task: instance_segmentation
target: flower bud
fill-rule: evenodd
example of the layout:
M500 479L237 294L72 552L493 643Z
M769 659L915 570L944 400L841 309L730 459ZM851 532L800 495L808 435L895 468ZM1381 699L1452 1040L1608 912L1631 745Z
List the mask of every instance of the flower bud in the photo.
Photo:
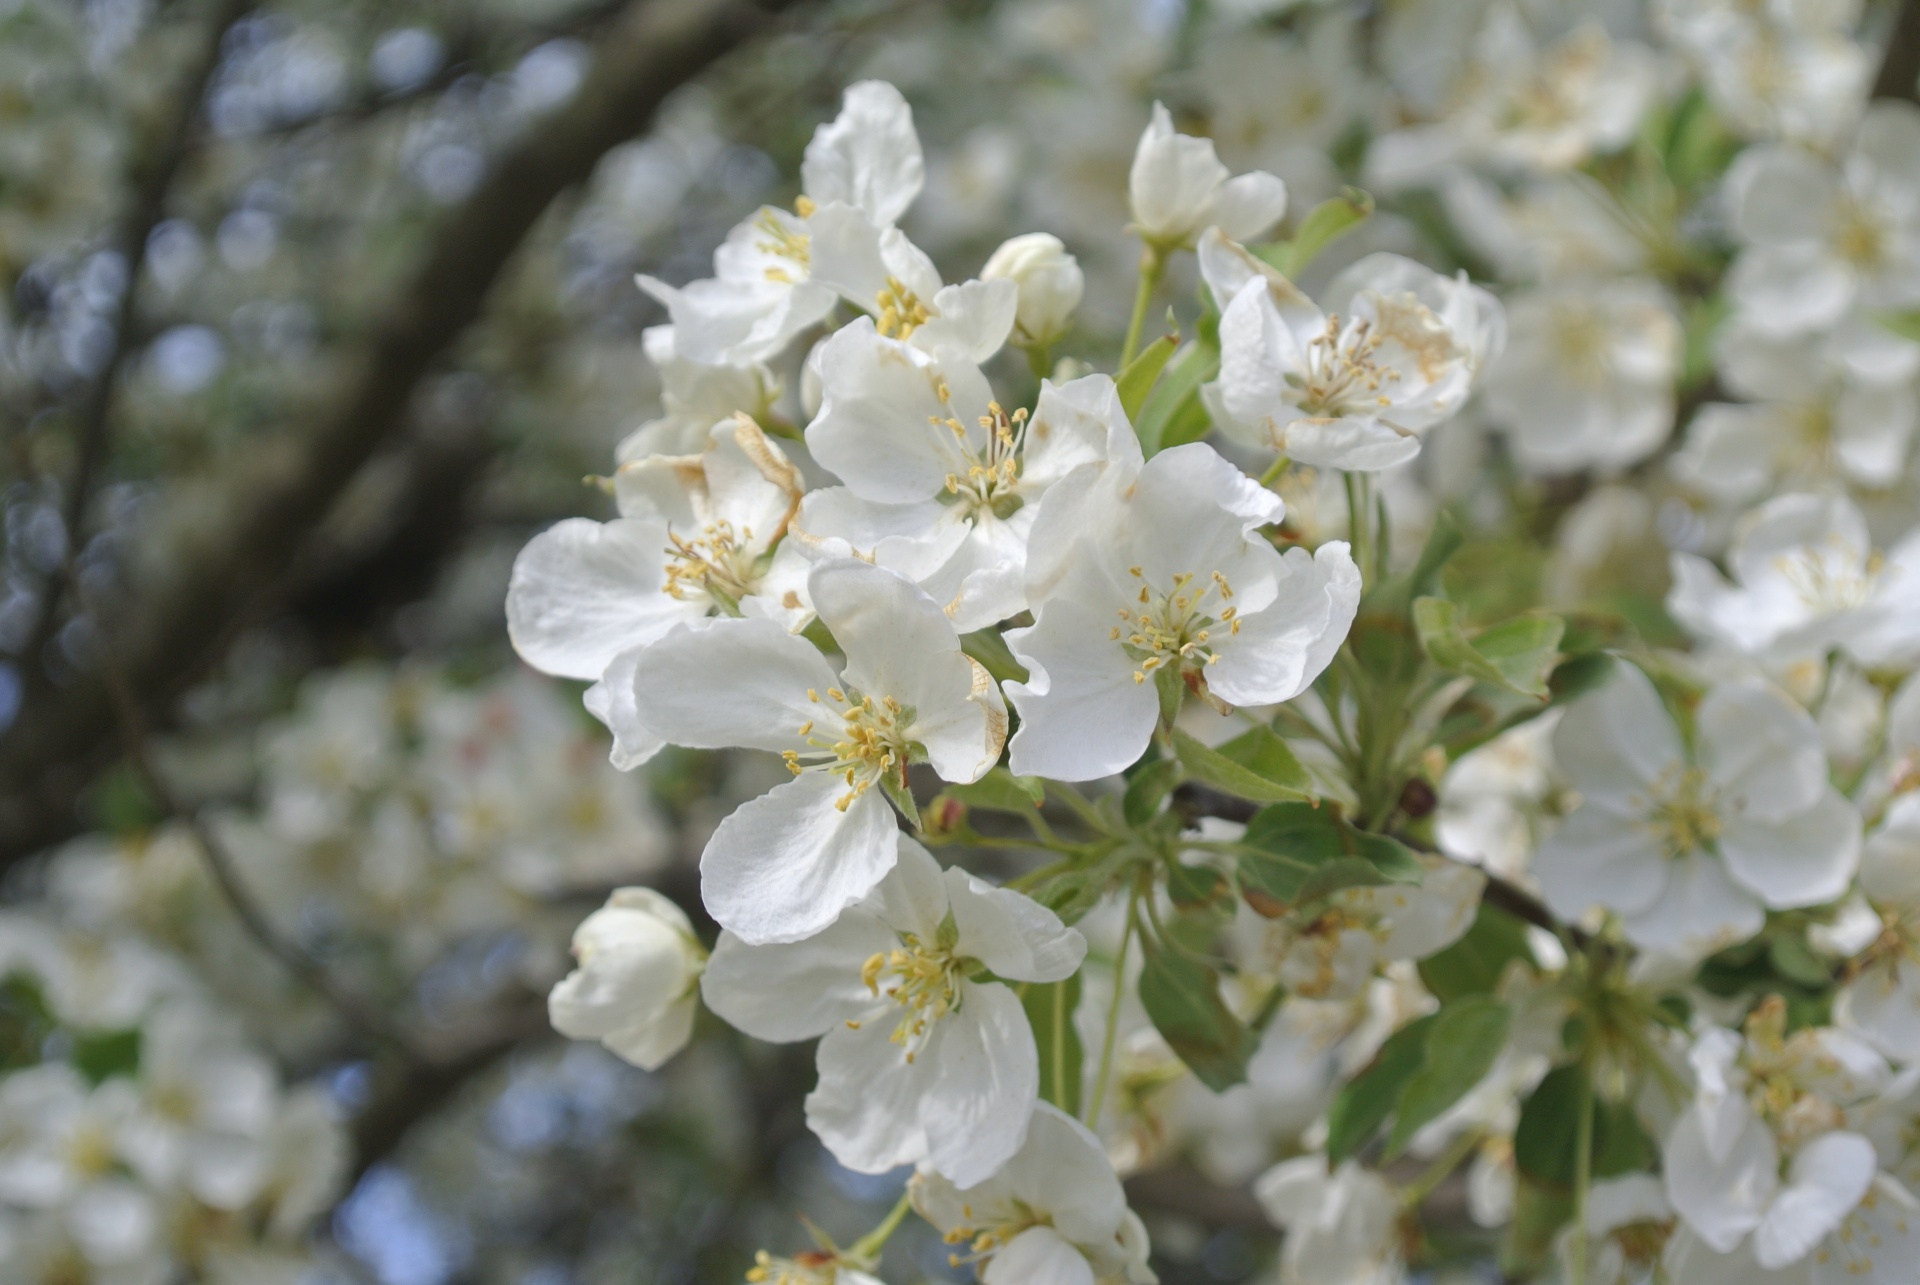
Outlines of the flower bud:
M982 280L1004 278L1014 281L1018 290L1015 341L1023 347L1046 347L1061 338L1070 327L1084 289L1084 276L1076 260L1057 237L1044 233L1033 233L1010 238L995 251L980 273Z
M582 922L573 935L572 949L579 966L554 987L549 997L549 1017L556 1030L572 1039L595 1039L622 1058L647 1070L657 1069L687 1043L697 1007L697 983L707 958L684 912L661 894L645 888L616 889L605 906Z

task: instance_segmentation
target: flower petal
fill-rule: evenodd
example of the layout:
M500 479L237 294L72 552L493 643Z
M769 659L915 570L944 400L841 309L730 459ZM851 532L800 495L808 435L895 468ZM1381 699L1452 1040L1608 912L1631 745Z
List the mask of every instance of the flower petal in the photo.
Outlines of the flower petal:
M702 749L741 747L780 752L805 746L800 727L821 717L822 705L808 699L809 689L820 693L837 686L838 679L814 645L767 619L717 618L681 628L642 650L635 659L633 684L639 722L644 729L671 744Z
M1669 1136L1665 1151L1665 1176L1668 1196L1677 1212L1708 1246L1721 1253L1729 1252L1759 1224L1778 1185L1776 1143L1763 1123L1749 1114L1745 1126L1719 1159L1708 1149L1697 1107L1684 1112Z
M510 640L523 659L543 672L567 678L598 680L615 655L658 638L677 624L706 614L706 603L686 603L661 592L667 535L664 523L626 519L603 523L577 518L564 520L533 538L515 559L506 605Z
M1055 913L1020 892L995 887L955 867L944 871L948 902L959 933L956 949L963 955L977 959L998 977L1021 982L1055 982L1073 975L1086 955L1087 943L1078 931L1065 925Z
M1004 1246L997 1249L986 1263L980 1277L981 1285L1097 1285L1093 1268L1085 1256L1051 1227L1035 1226L1021 1232Z
M1862 842L1862 822L1857 808L1836 790L1826 786L1814 805L1792 816L1770 819L1739 816L1726 818L1719 848L1733 877L1774 909L1798 908L1832 901L1844 894L1859 864Z
M876 789L863 793L842 812L835 803L848 790L843 780L823 772L808 772L739 807L714 831L701 858L702 901L718 923L751 944L797 941L824 929L849 905L869 893L897 861L897 826L890 807Z
M818 1084L805 1101L807 1125L841 1164L862 1173L883 1173L900 1165L918 1163L927 1157L928 1139L924 1108L937 1071L937 1060L928 1057L908 1064L900 1047L892 1042L894 1023L881 1016L855 1029L842 1025L826 1033L817 1052Z
M877 1007L879 1002L860 976L863 964L875 954L897 947L897 935L868 906L854 905L816 935L794 942L751 946L730 932L722 932L701 979L701 993L710 1009L734 1027L757 1039L783 1043L815 1038Z
M1859 1135L1836 1130L1808 1141L1790 1161L1786 1185L1771 1202L1765 1217L1754 1231L1754 1255L1761 1268L1777 1269L1805 1258L1823 1239L1836 1230L1867 1193L1879 1166L1872 1143Z
M921 1116L928 1139L927 1163L959 1186L972 1186L993 1176L1021 1149L1038 1096L1038 1054L1031 1026L1019 1001L1008 987L993 983L966 983L961 1007L941 1020L923 1055L935 1072L934 1086L922 1101Z

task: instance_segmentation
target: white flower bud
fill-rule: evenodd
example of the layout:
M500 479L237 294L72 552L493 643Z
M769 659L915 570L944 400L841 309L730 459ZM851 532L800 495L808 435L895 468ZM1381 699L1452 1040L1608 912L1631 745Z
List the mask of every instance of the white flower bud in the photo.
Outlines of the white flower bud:
M1016 340L1024 346L1045 347L1062 337L1070 327L1084 290L1084 277L1075 257L1052 234L1032 233L1007 239L991 256L980 274L983 280L1006 278L1017 285Z
M553 1028L572 1039L596 1039L622 1058L649 1071L660 1067L687 1043L697 1007L698 980L707 958L684 912L661 894L645 888L615 889L605 906L582 922L573 935L572 949L579 966L552 989L548 1011Z

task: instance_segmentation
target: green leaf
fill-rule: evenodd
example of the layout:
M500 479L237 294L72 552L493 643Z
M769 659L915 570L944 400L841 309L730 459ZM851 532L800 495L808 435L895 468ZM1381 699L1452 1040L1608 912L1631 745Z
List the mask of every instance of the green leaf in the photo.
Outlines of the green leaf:
M1246 1065L1256 1042L1247 1027L1228 1009L1219 993L1219 977L1212 968L1154 941L1150 935L1143 935L1145 958L1138 986L1138 995L1149 1018L1170 1047L1206 1086L1218 1093L1245 1080Z
M1418 962L1417 968L1424 984L1444 1004L1467 995L1491 994L1511 960L1532 958L1523 921L1483 902L1469 931L1449 947Z
M1522 1172L1516 1178L1514 1211L1500 1249L1499 1266L1504 1278L1511 1280L1532 1280L1547 1266L1559 1231L1571 1221L1574 1210L1570 1193L1562 1189L1545 1187Z
M92 1083L97 1084L116 1076L131 1076L139 1070L142 1046L142 1033L137 1027L122 1031L76 1037L70 1057L74 1067Z
M1001 635L996 629L985 629L963 635L960 640L963 652L982 666L993 678L1002 683L1012 681L1024 682L1029 676L1027 669L1014 657Z
M1832 970L1815 954L1804 940L1796 936L1782 935L1771 938L1768 949L1769 959L1775 971L1789 980L1810 987L1823 987L1832 980Z
M974 782L947 786L944 793L959 800L970 808L1027 816L1038 810L1045 802L1044 787L1038 778L1016 776L1003 766L996 766Z
M1424 1061L1420 1071L1405 1084L1387 1146L1389 1159L1401 1153L1417 1132L1460 1099L1489 1073L1506 1041L1511 1015L1507 1006L1486 996L1469 996L1442 1007L1425 1042Z
M1206 422L1206 414L1199 395L1200 386L1218 374L1220 353L1216 337L1210 341L1204 334L1181 348L1167 365L1162 376L1146 398L1134 425L1144 453L1149 457L1162 449L1197 439L1205 430L1196 435L1170 435L1169 430L1195 407L1199 407L1201 421Z
M1176 908L1213 910L1219 908L1231 909L1231 893L1229 883L1220 871L1210 866L1188 866L1174 863L1167 868L1167 889L1169 897Z
M923 831L924 827L920 813L909 789L893 771L882 773L879 779L884 793L916 832Z
M1586 1088L1587 1071L1577 1063L1550 1071L1523 1104L1514 1137L1515 1161L1521 1173L1546 1186L1568 1191L1574 1185L1578 1104ZM1608 1177L1649 1167L1654 1151L1629 1104L1611 1102L1593 1094L1593 1177Z
M1182 765L1175 759L1161 759L1141 765L1130 777L1122 800L1122 812L1127 825L1137 828L1146 825L1159 813L1162 803L1182 779Z
M1614 659L1605 652L1596 651L1569 656L1554 668L1548 683L1551 703L1557 705L1571 700L1603 686L1612 675Z
M1318 899L1345 887L1375 885L1389 882L1418 883L1425 870L1406 847L1387 837L1358 831L1343 821L1332 808L1284 802L1264 809L1251 819L1240 841L1239 871L1242 888L1250 904L1263 913L1281 914L1292 905Z
M1558 616L1542 614L1521 616L1484 631L1470 642L1461 626L1459 604L1433 597L1421 597L1413 603L1413 616L1423 648L1437 666L1525 695L1545 700L1550 694L1546 681L1558 658L1558 647L1565 625Z
M1081 975L1077 972L1063 981L1052 983L1029 983L1019 987L1021 1001L1031 1025L1039 1055L1040 1097L1070 1115L1078 1115L1084 1053L1073 1018L1081 996Z
M1336 1097L1328 1113L1327 1155L1331 1163L1337 1164L1357 1152L1389 1118L1408 1083L1421 1071L1425 1061L1426 1044L1438 1017L1430 1015L1410 1023L1389 1037L1371 1062Z
M1245 736L1228 743L1241 758L1230 756L1225 750L1209 748L1186 733L1175 728L1171 736L1177 757L1193 778L1234 796L1265 803L1311 799L1310 781L1290 751L1270 731L1265 734L1270 740L1248 741Z
M1912 309L1897 311L1884 311L1871 314L1873 320L1890 332L1904 339L1920 341L1920 309Z
M1131 423L1136 421L1153 387L1179 345L1179 335L1169 334L1155 339L1133 358L1115 381L1123 409Z
M1285 275L1292 277L1304 270L1329 245L1367 220L1375 209L1371 195L1357 188L1348 187L1338 196L1323 202L1306 215L1291 240L1259 247L1255 252Z

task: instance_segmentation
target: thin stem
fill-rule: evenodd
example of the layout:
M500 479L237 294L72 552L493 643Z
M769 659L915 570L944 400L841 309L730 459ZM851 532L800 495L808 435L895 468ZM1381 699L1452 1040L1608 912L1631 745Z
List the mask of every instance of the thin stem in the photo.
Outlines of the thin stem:
M1593 1092L1591 1056L1583 1058L1580 1088L1576 1101L1576 1136L1574 1205L1571 1248L1573 1262L1572 1285L1586 1285L1588 1251L1586 1214L1591 1181L1593 1138Z
M1144 328L1147 313L1165 268L1165 257L1156 247L1149 245L1143 248L1140 261L1139 281L1118 368L1123 371L1136 355Z
M1107 833L1109 828L1106 820L1088 799L1072 786L1049 779L1044 784L1049 797L1057 798L1064 803L1086 824L1098 833Z
M1401 1190L1401 1199L1404 1206L1411 1209L1428 1197L1476 1148L1484 1136L1484 1131L1476 1129L1468 1129L1461 1132L1432 1163Z
M903 1188L901 1195L882 1222L859 1240L842 1255L844 1261L860 1270L867 1271L877 1266L880 1253L904 1220L911 1207L910 1188Z
M1131 940L1137 930L1137 907L1140 887L1137 881L1130 890L1125 928L1113 971L1113 992L1106 1019L1100 1064L1097 1073L1094 1088L1084 1120L1089 1129L1097 1129L1110 1076L1117 1037L1119 1014L1125 986L1125 967Z
M1281 453L1263 472L1258 480L1260 486L1269 488L1286 472L1291 462L1287 455Z

